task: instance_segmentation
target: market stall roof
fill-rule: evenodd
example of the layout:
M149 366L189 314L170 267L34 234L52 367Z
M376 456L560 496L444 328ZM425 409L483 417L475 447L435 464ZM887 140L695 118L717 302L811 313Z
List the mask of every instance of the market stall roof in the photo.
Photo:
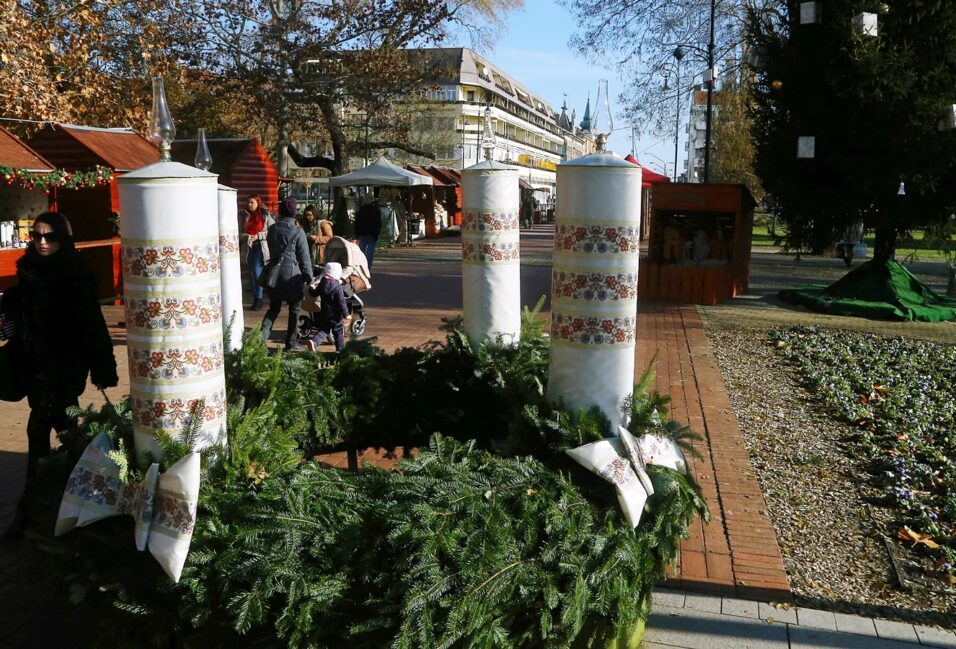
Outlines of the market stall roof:
M521 178L517 181L519 182L519 189L521 190L534 191L534 189L528 182Z
M42 129L30 139L29 145L58 167L64 169L82 169L98 165L107 167L119 172L131 171L159 161L159 151L147 140L129 128L100 128L57 123Z
M643 171L642 176L642 186L648 186L653 183L664 182L671 182L671 179L664 175L660 174L641 164L632 154L628 154L625 158L626 161L641 167Z
M448 167L432 165L427 168L429 174L443 181L447 185L461 185L461 174L456 170Z
M362 169L344 175L331 177L328 182L333 186L396 186L405 187L421 185L433 185L432 177L415 173L402 169L382 156L373 163Z
M0 127L0 164L18 169L36 173L41 172L50 172L55 170L55 166L27 145L16 136L4 128Z
M414 173L432 178L434 186L444 186L448 184L440 177L429 170L418 165L406 164L405 169Z

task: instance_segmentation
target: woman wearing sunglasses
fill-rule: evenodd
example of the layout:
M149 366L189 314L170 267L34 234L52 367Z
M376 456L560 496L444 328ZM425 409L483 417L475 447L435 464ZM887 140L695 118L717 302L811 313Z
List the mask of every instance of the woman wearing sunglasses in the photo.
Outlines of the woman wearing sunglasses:
M9 344L17 345L18 362L30 409L27 427L28 451L27 491L36 479L39 459L50 453L50 431L63 432L77 423L66 412L69 407L78 405L78 397L85 389L88 375L97 388L113 387L119 383L111 340L96 295L93 275L83 264L74 246L71 227L66 217L58 212L46 212L36 218L31 235L32 243L17 263L17 286L5 292L5 300L13 297L14 335ZM7 535L17 534L24 524L21 507Z

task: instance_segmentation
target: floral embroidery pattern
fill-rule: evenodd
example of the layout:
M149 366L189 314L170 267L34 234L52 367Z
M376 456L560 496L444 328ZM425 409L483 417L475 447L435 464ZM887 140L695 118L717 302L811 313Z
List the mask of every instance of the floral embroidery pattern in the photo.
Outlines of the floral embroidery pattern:
M173 495L162 493L157 493L154 505L154 523L183 535L188 535L192 533L196 519L197 504Z
M137 328L151 330L185 329L209 324L221 319L221 308L220 295L216 293L207 296L181 299L177 298L128 298L126 310L127 321Z
M182 247L172 245L127 247L123 249L124 271L128 276L140 278L171 278L194 277L219 270L219 245L211 243Z
M187 400L176 398L168 400L156 400L132 397L136 423L144 427L155 429L173 429L180 430L187 424L191 412L201 399L193 399ZM204 421L208 422L223 418L225 414L225 395L223 391L206 396L204 407L200 415Z
M518 215L518 211L490 212L473 212L467 211L463 213L462 222L462 232L472 231L475 232L497 232L509 230L516 230L519 228Z
M463 242L462 247L462 252L463 260L467 262L491 262L514 261L519 260L520 256L519 244L516 242L483 242L479 243L467 242Z
M602 467L598 470L599 475L616 486L620 486L637 478L628 460L618 457Z
M65 493L82 500L104 507L115 507L120 499L120 495L124 488L117 477L104 475L79 464L74 467L70 475L65 489Z
M637 273L619 273L615 274L595 273L577 273L553 270L552 280L553 294L558 297L594 301L628 300L637 298Z
M223 256L231 254L238 254L239 250L239 240L237 234L219 235L219 245L220 251Z
M599 317L581 317L563 314L559 312L552 312L551 336L575 343L614 345L633 344L635 339L636 316L603 318Z
M639 226L623 226L619 227L605 226L594 226L566 225L558 224L555 229L555 241L556 249L569 252L590 253L637 253L640 231Z
M156 350L141 349L129 347L131 365L136 376L140 378L157 380L193 377L198 377L223 368L223 348L221 340L209 344L187 349L171 348Z

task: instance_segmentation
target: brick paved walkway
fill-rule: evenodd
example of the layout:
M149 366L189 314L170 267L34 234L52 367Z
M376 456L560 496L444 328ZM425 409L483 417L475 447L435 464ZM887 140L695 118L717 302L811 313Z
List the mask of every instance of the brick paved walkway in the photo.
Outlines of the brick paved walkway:
M686 423L704 439L697 444L705 460L691 462L714 519L708 525L698 523L681 547L681 558L668 585L683 590L712 592L744 598L790 600L788 583L773 529L727 394L695 307L640 303L638 317L637 375L641 373L652 356L657 352L657 389L671 396L673 418ZM378 344L387 351L441 338L441 318L460 314L460 262L453 260L457 239L434 242L419 242L414 250L383 251L376 256L372 291L366 294L369 317L368 336L378 336ZM43 564L20 546L0 546L0 629L35 625L51 602L24 582L44 578L34 573ZM22 486L26 448L26 405L0 402L0 531L7 528ZM522 232L522 250L530 252L533 263L522 266L522 302L531 306L550 290L550 269L543 261L548 252L552 228L538 225L533 232ZM120 307L103 308L114 340L122 385L109 391L110 399L119 399L128 388L124 331L116 325L124 318ZM373 450L359 456L358 462L388 463L394 461ZM103 401L92 388L81 397L81 404ZM246 312L245 326L256 326L263 315ZM327 458L327 463L346 467L347 458L343 454ZM282 337L286 313L281 313L274 338Z

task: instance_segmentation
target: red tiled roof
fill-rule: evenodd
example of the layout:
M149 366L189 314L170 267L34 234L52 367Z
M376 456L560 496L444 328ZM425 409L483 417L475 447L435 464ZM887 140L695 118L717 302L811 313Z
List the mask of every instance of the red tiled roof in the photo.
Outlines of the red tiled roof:
M447 167L431 165L433 166L428 167L428 173L434 177L441 179L442 183L448 185L461 185L461 176L457 171Z
M414 173L422 175L433 179L433 186L444 186L448 184L443 178L431 172L431 170L418 165L406 164L405 169Z
M13 134L0 126L0 164L33 172L47 172L55 170L53 164L48 161Z
M131 171L159 161L159 151L144 138L130 129L107 129L64 124L54 124L51 129L44 128L31 138L30 145L60 169L83 169L99 165L108 167L119 172Z

